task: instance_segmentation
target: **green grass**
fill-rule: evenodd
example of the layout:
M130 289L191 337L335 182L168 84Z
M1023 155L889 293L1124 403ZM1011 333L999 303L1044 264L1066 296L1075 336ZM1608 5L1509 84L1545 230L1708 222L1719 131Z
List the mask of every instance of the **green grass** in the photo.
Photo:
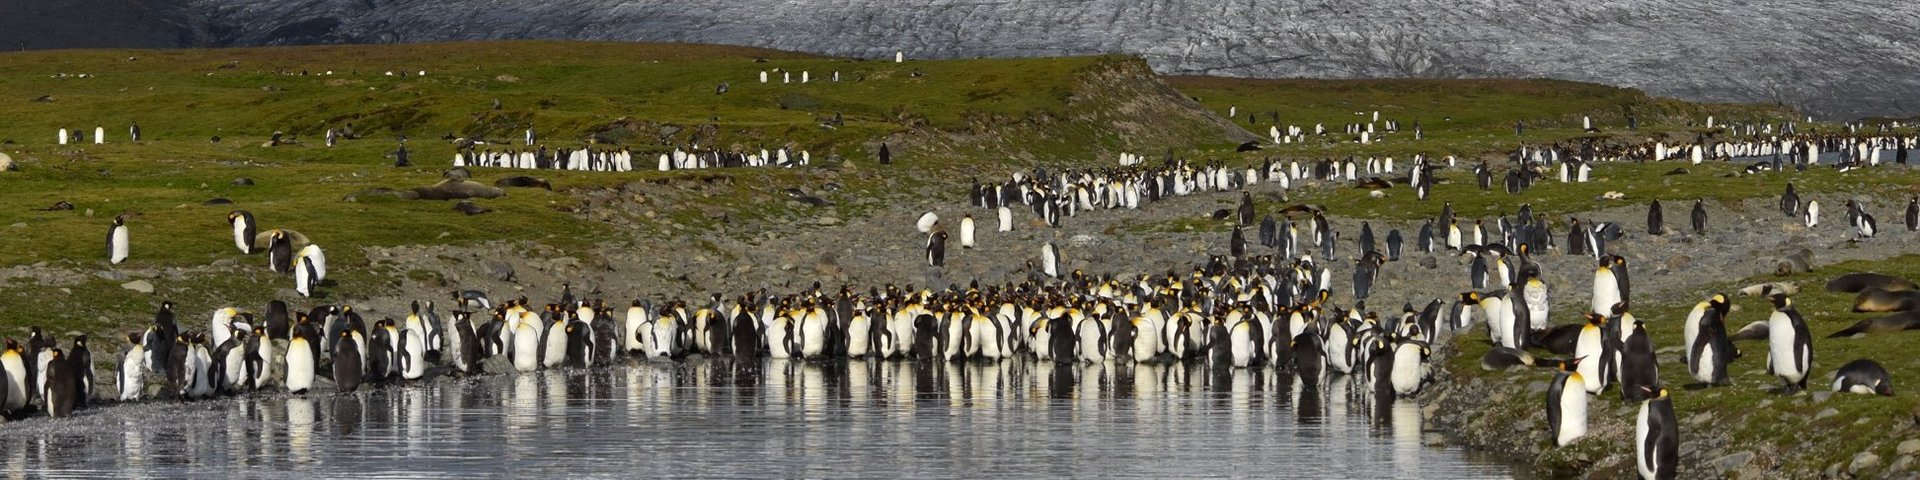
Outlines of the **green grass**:
M1894 398L1838 393L1819 403L1806 394L1780 395L1780 380L1764 373L1767 351L1766 341L1740 342L1737 346L1745 354L1730 366L1734 385L1696 390L1682 387L1693 384L1679 352L1659 354L1661 381L1670 388L1684 443L1700 429L1726 430L1733 443L1720 453L1755 452L1754 464L1784 477L1802 478L1814 476L1836 461L1846 466L1857 452L1870 451L1882 457L1881 469L1896 459L1895 446L1920 434L1915 417L1920 401L1913 375L1920 367L1920 332L1885 333L1858 338L1826 338L1858 321L1886 314L1851 313L1853 295L1823 291L1826 280L1847 273L1869 271L1920 279L1920 256L1910 255L1885 260L1844 262L1810 272L1780 277L1764 276L1686 289L1686 301L1657 301L1636 309L1635 317L1646 322L1657 350L1682 344L1682 322L1697 300L1715 293L1726 293L1738 308L1726 322L1730 331L1767 318L1773 308L1765 299L1737 296L1737 289L1758 282L1784 281L1798 283L1803 290L1793 298L1814 337L1815 364L1807 384L1812 391L1829 391L1833 372L1852 359L1869 358L1878 361L1892 373L1897 394ZM1543 396L1522 389L1526 383L1551 377L1547 372L1534 370L1517 373L1485 372L1477 364L1488 348L1482 329L1454 339L1458 354L1448 362L1450 383L1481 377L1497 388L1486 390L1489 418L1535 425L1544 433ZM1583 467L1633 469L1630 437L1584 438L1574 456L1594 461L1602 458L1623 461L1625 465L1588 464ZM1615 417L1615 409L1638 407L1622 403L1616 387L1590 402L1590 420L1596 432L1604 422L1631 436L1633 417ZM1550 473L1563 466L1569 453L1548 448L1539 464ZM1563 297L1555 309L1584 309L1585 296ZM1711 420L1698 424L1689 419L1710 412ZM1828 408L1834 409L1827 418L1814 418Z
M817 216L858 217L895 198L926 196L956 200L967 176L994 175L1038 164L1078 164L1110 149L1167 146L1184 149L1233 144L1197 109L1159 81L1140 59L1111 56L1058 58L872 62L745 48L690 45L562 42L489 42L481 43L145 51L97 50L0 53L0 148L20 169L0 174L0 227L8 230L0 265L40 264L92 276L43 284L23 278L0 285L0 306L57 331L102 331L139 322L161 298L173 298L185 308L262 304L291 282L263 272L261 257L239 257L231 243L225 214L236 208L253 212L263 227L299 230L329 252L338 298L364 297L409 274L365 258L364 247L531 242L574 256L671 237L720 232L750 240ZM404 189L437 183L454 150L443 134L516 142L530 124L554 147L577 147L591 140L635 150L637 165L651 171L651 157L689 142L738 152L790 146L813 153L812 168L611 173L475 170L476 181L529 173L550 180L557 190L510 189L506 197L475 201L494 213L467 217L451 210L452 202L348 195L374 188ZM130 214L132 259L112 269L105 262L105 235L113 215ZM109 144L55 145L54 132L64 126L91 135L95 124L107 128ZM154 281L154 296L133 295L108 278L111 269ZM781 190L799 187L834 202L827 208L795 206ZM363 138L323 148L323 131L350 122ZM416 167L395 169L386 155L407 134ZM1117 129L1119 110L1168 114ZM876 166L873 152L880 141L892 143L896 166ZM129 143L125 126L138 120L145 140ZM262 145L276 131L299 143L272 147ZM76 205L73 211L36 211L62 201ZM838 194L820 190L829 181L845 187ZM212 198L230 199L233 205L202 205ZM845 124L822 126L838 112ZM593 203L607 197L648 200ZM801 85L799 71L811 72L812 82ZM789 85L775 69L795 72ZM244 176L253 186L230 184Z

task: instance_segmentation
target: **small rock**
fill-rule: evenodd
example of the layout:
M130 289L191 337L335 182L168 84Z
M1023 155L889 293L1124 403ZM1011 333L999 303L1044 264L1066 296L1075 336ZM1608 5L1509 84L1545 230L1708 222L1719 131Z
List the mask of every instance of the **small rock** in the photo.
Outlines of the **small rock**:
M1920 439L1910 439L1899 443L1895 451L1901 455L1909 455L1920 454Z
M1737 452L1712 460L1716 475L1723 475L1728 472L1738 469L1748 464L1754 455L1750 452Z
M488 261L485 265L490 276L495 279L501 281L513 281L516 275L512 265L503 261Z
M1829 399L1834 393L1830 391L1813 391L1810 395L1814 403L1820 403Z
M1098 238L1087 234L1081 234L1079 235L1075 235L1069 238L1069 245L1073 247L1087 247L1099 244Z
M1694 259L1690 256L1682 254L1671 257L1665 263L1666 268L1670 270L1683 270L1694 264Z
M1829 407L1820 411L1815 415L1814 420L1820 420L1840 414L1837 409Z
M110 270L108 271L103 271L96 274L97 277L109 281L123 281L128 278L126 274L118 271Z
M233 180L229 183L233 186L251 186L256 183L250 178L246 177L241 177Z
M1914 469L1915 457L1913 456L1902 456L1891 464L1889 465L1888 472L1906 472Z
M1438 263L1436 258L1430 256L1421 258L1416 262L1419 266L1425 269L1434 269L1438 268Z
M1861 452L1854 456L1850 465L1847 469L1847 473L1857 476L1867 470L1878 466L1881 461L1880 457L1870 452Z
M823 226L832 226L840 224L841 220L835 217L829 216L824 216L816 219L815 221L816 225Z
M151 283L144 280L135 280L133 281L121 284L121 287L126 289L135 291L144 294L150 294L154 292L154 287Z

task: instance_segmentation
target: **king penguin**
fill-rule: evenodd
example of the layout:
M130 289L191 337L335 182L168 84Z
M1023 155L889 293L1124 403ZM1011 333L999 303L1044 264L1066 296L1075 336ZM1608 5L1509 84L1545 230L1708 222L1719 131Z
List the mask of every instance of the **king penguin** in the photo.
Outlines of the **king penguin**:
M1768 321L1768 335L1769 343L1768 372L1782 379L1785 384L1784 392L1790 394L1805 388L1807 377L1814 360L1811 339L1805 320L1793 305L1792 299L1781 293L1777 293L1770 297L1775 309Z
M920 217L916 222L916 229L922 233L931 233L938 223L939 219L938 215L932 212L927 212Z
M333 358L333 372L337 391L341 393L351 393L359 387L365 370L361 357L359 347L360 342L353 338L354 332L349 330L340 332L341 338L337 345ZM289 348L290 352L295 349ZM292 370L291 364L289 370Z
M130 245L128 229L125 223L125 215L119 215L114 218L108 233L107 246L107 251L110 264L116 265L125 261L129 255Z
M1920 231L1920 195L1910 199L1904 214L1907 229L1909 232Z
M282 230L275 229L269 232L269 245L268 249L270 269L275 273L286 274L292 272L293 258L292 240L288 234Z
M1642 393L1646 398L1641 404L1636 425L1635 448L1638 471L1644 480L1660 480L1676 478L1678 458L1678 428L1668 389L1657 387Z
M1691 226L1695 235L1705 235L1708 218L1708 214L1702 200L1697 199L1693 206L1691 213Z
M76 385L77 389L76 404L80 408L87 408L95 390L95 376L93 370L93 362L89 345L89 339L87 335L77 335L72 342L72 347L68 354L69 361L73 366L73 372L76 377Z
M1623 302L1619 289L1619 282L1611 267L1611 262L1603 258L1597 266L1593 277L1591 293L1591 312L1603 315L1611 314L1613 305Z
M1584 380L1584 392L1595 394L1605 390L1611 373L1606 368L1610 363L1598 360L1613 357L1615 345L1608 341L1606 332L1608 316L1587 312L1587 324L1582 326L1573 355L1577 358L1595 359L1594 361L1580 362L1576 370Z
M1642 401L1648 393L1658 387L1659 381L1656 355L1649 335L1643 322L1635 322L1630 332L1624 337L1620 365L1620 382L1623 398L1629 402Z
M317 291L320 277L316 268L304 254L297 259L294 266L295 280L295 291L304 298L312 298Z
M254 241L257 235L257 226L253 214L244 210L233 210L229 215L229 221L233 231L235 246L244 254L249 255L255 253Z
M998 228L998 232L1009 232L1013 230L1012 212L1009 207L1003 205L997 208Z
M1554 440L1556 446L1564 446L1585 435L1587 428L1587 412L1588 394L1581 386L1586 383L1577 367L1585 359L1577 357L1561 365L1561 370L1549 385L1547 396L1547 412L1550 435Z
M1687 321L1686 358L1689 372L1694 380L1709 385L1726 385L1730 383L1730 376L1727 367L1740 354L1728 335L1725 324L1725 317L1730 308L1724 296L1718 294L1696 306L1697 318L1690 314Z
M943 230L931 233L928 237L925 247L925 258L929 266L936 267L944 267L946 244L949 235Z
M29 390L25 356L25 349L14 340L8 338L4 350L0 350L0 374L5 378L0 378L4 383L4 392L0 392L0 415L15 413L26 405Z
M137 400L143 395L145 383L144 376L147 353L144 346L145 332L135 332L128 334L128 345L122 354L116 376L116 386L121 390L117 400L124 402Z
M976 246L975 231L975 223L971 215L967 214L962 217L960 224L961 245L963 249L971 249Z
M50 417L58 418L70 417L78 402L77 397L80 391L75 366L59 348L50 349L52 361L47 365L46 379L39 393L46 411Z
M1057 245L1051 241L1042 246L1041 255L1041 268L1044 275L1049 278L1059 278L1059 269L1060 257Z
M1647 226L1649 235L1664 235L1663 217L1664 218L1663 208L1658 200L1654 200L1650 205L1647 217Z
M311 389L315 377L317 361L314 354L318 347L308 338L309 329L295 329L290 334L290 338L285 356L286 372L285 384L289 393L296 394L302 394Z
M1857 359L1848 363L1835 372L1832 387L1832 391L1887 396L1895 395L1888 372L1882 365L1870 359Z

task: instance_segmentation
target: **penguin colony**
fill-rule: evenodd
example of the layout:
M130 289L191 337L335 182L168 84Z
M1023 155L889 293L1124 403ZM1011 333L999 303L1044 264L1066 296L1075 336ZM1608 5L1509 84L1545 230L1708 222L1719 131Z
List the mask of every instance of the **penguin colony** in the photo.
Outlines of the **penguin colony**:
M1383 254L1369 225L1362 225L1349 305L1336 304L1332 269L1312 257L1334 258L1338 240L1321 207L1293 206L1258 220L1257 243L1275 254L1251 253L1242 228L1256 225L1253 198L1244 192L1238 209L1214 214L1235 221L1229 256L1215 257L1189 273L1120 277L1061 272L1059 246L1047 242L1025 281L983 287L823 289L780 295L759 291L687 302L634 300L622 315L602 299L575 299L570 288L542 308L523 297L495 305L482 291L452 291L455 308L443 319L434 302L416 303L407 319L366 322L351 306L317 305L302 313L279 301L268 304L264 319L231 307L216 310L206 332L180 329L171 303L163 303L147 330L129 334L113 381L123 402L158 397L196 399L277 387L305 394L329 378L335 391L424 378L431 364L454 375L596 366L626 358L866 358L991 363L1019 358L1056 362L1201 362L1214 369L1270 369L1314 384L1339 379L1364 383L1384 398L1417 395L1430 379L1427 359L1437 335L1462 333L1483 322L1493 348L1482 361L1489 368L1532 366L1557 370L1547 398L1551 436L1562 446L1584 435L1588 397L1617 387L1625 400L1638 403L1636 454L1643 477L1672 477L1678 440L1669 390L1659 383L1647 324L1632 318L1627 260L1605 248L1622 237L1620 224L1571 222L1563 253L1596 262L1591 308L1579 322L1554 325L1536 260L1561 246L1544 218L1523 205L1518 215L1464 225L1448 208L1422 226L1412 248L1429 254L1445 249L1474 258L1467 273L1474 288L1454 302L1405 303L1397 319L1366 308L1373 278L1408 246L1398 229L1388 232ZM1053 226L1083 210L1128 208L1172 196L1240 190L1259 182L1352 182L1365 189L1393 189L1394 159L1335 160L1242 168L1170 160L1158 168L1127 157L1122 170L1016 173L1004 184L973 184L972 206L996 210L999 232L1011 230L1010 207L1017 204ZM1684 323L1688 372L1703 385L1727 385L1727 366L1742 355L1733 340L1766 338L1768 371L1790 392L1806 388L1814 363L1811 335L1788 294L1774 291L1770 318L1728 335L1725 296L1705 300ZM7 384L0 405L12 416L34 404L52 416L64 416L96 397L85 336L74 338L70 352L36 329L25 347L9 340L0 361ZM1820 152L1843 152L1840 169L1874 165L1892 137L1860 136L1847 143L1834 138L1793 142L1703 142L1684 147L1690 158L1774 155L1749 171L1818 164ZM1520 148L1505 182L1510 193L1521 192L1558 164L1562 181L1585 181L1595 162L1681 158L1662 143L1646 148ZM294 252L294 235L279 229L261 234L251 213L230 213L235 245L245 255L267 250L271 270L296 277L296 290L309 298L325 277L325 256L312 244ZM468 149L455 164L587 170L632 170L629 151L476 153ZM805 164L807 154L676 153L662 156L661 169ZM1893 389L1884 367L1861 358L1832 373L1833 390L1888 395ZM942 266L949 236L931 212L915 226L927 235L928 264ZM1423 199L1441 165L1416 155L1404 180ZM1846 218L1859 240L1879 231L1872 215L1850 200ZM109 233L109 260L117 264L128 257L125 218L117 217ZM1781 208L1812 226L1818 219L1816 202L1800 203L1790 187ZM1706 212L1696 200L1689 224L1696 235L1707 230ZM1648 233L1665 234L1658 202L1649 207ZM977 242L971 214L960 226L963 249ZM1473 167L1481 189L1491 189L1491 167ZM1916 198L1906 212L1910 231L1920 204ZM1536 359L1529 348L1568 357Z
M611 149L605 148L551 149L542 144L528 150L512 149L495 150L465 145L455 153L452 162L453 167L472 167L613 172L627 172L646 168L645 157L639 167L635 166L633 152L628 148ZM680 148L659 155L655 168L659 171L717 168L768 167L794 168L811 164L811 154L806 150L796 151L786 148L770 150L762 149L756 153L739 153L708 149L693 145L684 149Z

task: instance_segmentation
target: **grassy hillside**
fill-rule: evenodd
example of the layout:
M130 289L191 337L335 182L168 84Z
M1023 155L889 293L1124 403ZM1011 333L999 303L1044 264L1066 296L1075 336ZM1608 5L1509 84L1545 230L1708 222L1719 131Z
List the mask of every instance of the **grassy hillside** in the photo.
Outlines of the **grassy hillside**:
M821 216L858 217L899 198L935 197L958 204L968 177L996 178L1033 165L1105 166L1120 152L1253 163L1269 157L1312 159L1341 152L1400 156L1412 151L1473 156L1512 147L1509 117L1561 126L1530 129L1529 140L1550 141L1574 134L1563 123L1584 113L1659 106L1671 114L1642 116L1647 129L1684 129L1689 106L1604 86L1550 81L1278 81L1178 78L1165 82L1136 58L1100 57L873 62L734 47L564 42L483 43L147 51L99 50L0 54L0 147L20 168L0 175L0 227L7 230L0 266L48 266L0 277L0 305L32 313L57 330L96 331L138 320L158 299L119 289L129 277L186 281L204 288L159 292L187 305L252 304L278 294L285 281L258 268L264 258L238 256L230 242L224 217L232 208L252 211L264 227L299 230L328 250L337 286L328 289L349 299L391 287L397 277L435 274L394 270L364 255L360 247L517 241L591 261L599 248L653 244L694 233L775 234ZM743 152L787 146L812 152L812 168L612 173L476 171L476 181L530 173L550 180L557 190L511 189L504 198L475 201L495 213L469 217L452 211L452 202L402 200L358 193L371 188L403 189L436 183L455 149L445 135L516 144L529 124L553 147L618 146L649 156L691 143ZM1422 121L1430 139L1417 142L1391 135L1376 145L1317 144L1235 154L1232 147L1254 136L1221 118L1228 105L1281 111L1283 122L1312 119L1334 127L1378 108L1385 118ZM103 258L106 228L117 214L131 214L132 260L110 269ZM1521 198L1477 193L1461 181L1437 190L1461 209L1507 207ZM1377 206L1370 214L1407 217L1439 206L1360 202L1359 191L1327 191L1319 201ZM66 126L90 134L95 125L106 127L108 144L54 145L55 130ZM1774 185L1713 176L1722 192L1772 192ZM350 123L363 138L324 148L321 133ZM826 197L833 205L817 209L787 200L787 187ZM391 167L399 135L408 136L415 167ZM880 168L873 159L880 141L893 145L897 165ZM1634 169L1595 189L1659 174ZM137 120L147 138L128 143L126 126ZM288 134L291 144L263 146L273 132ZM62 201L75 205L72 211L38 211ZM842 124L822 125L839 113ZM218 197L234 204L203 204Z

